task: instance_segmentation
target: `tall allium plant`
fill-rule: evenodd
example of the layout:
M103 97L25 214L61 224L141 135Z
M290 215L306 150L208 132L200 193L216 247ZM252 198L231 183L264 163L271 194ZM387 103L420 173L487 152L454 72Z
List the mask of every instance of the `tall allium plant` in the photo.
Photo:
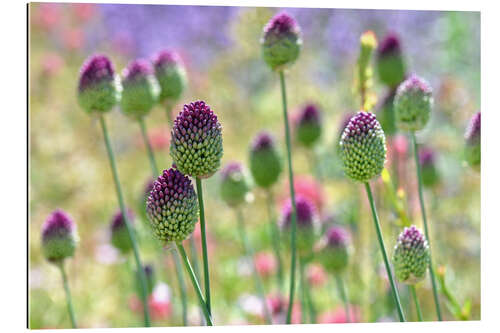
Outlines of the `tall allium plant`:
M306 307L308 306L311 317L311 322L315 324L315 312L305 275L305 267L307 263L311 258L313 246L317 232L319 228L319 221L317 212L314 204L306 197L298 194L295 198L296 215L297 239L296 248L298 253L300 286L300 290L302 322L305 322ZM280 224L283 234L288 236L293 229L292 220L293 209L292 200L291 198L285 202L282 211Z
M81 107L89 114L98 117L102 130L109 161L113 177L117 197L122 215L126 218L124 220L131 240L136 266L140 272L141 296L143 305L145 326L150 327L150 318L147 300L146 281L144 273L140 268L142 265L135 235L126 213L125 204L119 179L115 160L104 116L108 112L118 103L120 99L121 87L119 79L115 74L114 67L108 57L101 55L95 55L88 58L84 63L80 71L80 75L78 89L78 100Z
M178 115L174 122L171 134L170 154L175 164L179 171L196 179L196 184L199 207L204 273L205 297L209 315L211 312L210 284L204 208L202 186L202 179L208 178L214 174L219 168L221 159L223 154L222 131L222 127L216 115L204 101L198 101L184 105L183 109Z
M261 278L257 270L254 258L254 250L248 238L243 214L242 210L242 206L250 200L251 194L252 182L247 171L241 163L235 162L230 162L221 170L220 185L220 194L225 203L229 206L236 212L238 225L239 236L244 248L245 256L251 260L252 264L252 272L256 288L262 303L267 324L272 324L272 318L267 305L264 288Z
M396 243L392 259L396 278L401 282L406 284L409 286L411 294L414 300L419 321L423 320L419 302L416 294L415 285L416 284L424 279L430 262L430 253L428 244L426 239L422 232L413 225L411 227L405 228L400 234Z
M72 257L74 254L78 240L76 225L71 217L65 212L58 209L51 213L43 225L41 233L42 237L42 249L44 257L51 263L57 266L60 270L63 282L63 286L65 291L68 311L73 329L78 327L77 326L76 320L72 303L71 295L64 266L65 259Z
M193 234L198 217L198 203L196 194L192 185L191 180L178 170L173 168L165 170L154 182L152 189L147 199L146 208L153 233L160 242L166 246L172 243L176 245L177 250L181 256L194 288L208 325L213 326L211 315L209 309L208 304L203 297L198 281L187 256L182 242Z
M286 141L290 191L292 204L291 229L291 276L289 296L289 300L286 323L291 324L292 307L294 299L295 283L296 253L296 212L292 162L291 145L289 123L287 109L287 105L285 79L284 71L297 60L302 46L302 42L300 29L295 19L285 13L279 13L271 19L263 29L263 34L261 38L262 52L263 57L268 66L274 71L279 73L283 107L283 113Z
M140 59L131 62L123 72L122 84L123 88L120 106L123 113L135 120L139 123L144 142L146 146L153 178L158 176L158 167L148 135L144 117L149 114L153 107L156 103L160 94L160 88L154 74L153 68L149 62L145 60ZM173 253L176 272L178 279L181 298L183 320L183 324L187 326L187 300L186 289L181 265L175 253Z
M416 167L418 183L418 189L421 212L424 226L425 236L429 245L429 251L431 253L430 236L423 194L423 184L421 166L419 159L419 155L418 146L416 138L416 131L423 129L429 120L433 104L432 90L429 84L421 78L415 75L411 75L398 87L394 102L394 108L396 123L399 129L410 132L410 136L413 144L414 156ZM431 254L429 254L430 261L429 268L431 279L434 299L438 320L442 320L436 281Z
M271 133L266 131L262 131L255 136L251 145L249 154L250 166L250 170L256 185L264 189L267 195L266 202L271 238L274 252L277 264L277 277L278 287L280 291L284 284L283 269L280 247L280 235L274 212L274 196L271 188L278 180L283 170L283 163L281 154L276 145L275 140Z
M376 96L369 91L373 85L373 70L370 64L373 51L377 46L377 40L375 34L371 31L365 31L360 38L360 44L361 46L357 64L357 68L358 74L357 78L358 86L358 91L361 98L361 106L363 110L370 110L376 102Z
M481 112L478 112L471 118L467 127L465 134L465 158L468 164L473 168L480 171L481 159Z
M348 266L349 258L349 254L350 236L346 229L338 225L334 225L327 229L319 244L318 249L319 258L323 265L330 273L334 275L337 285L338 290L344 304L344 308L347 322L351 321L350 316L350 312L346 289L343 281L342 274Z
M159 101L165 105L167 118L171 126L172 124L172 108L175 102L178 101L187 85L187 77L183 62L178 54L175 51L163 50L156 54L153 59L154 72L160 86L160 92Z
M354 116L353 116L345 128L340 141L340 154L343 162L345 175L353 180L364 184L370 204L378 240L394 299L397 308L400 321L405 321L404 315L401 305L399 295L390 267L383 239L380 225L369 181L379 176L383 170L386 159L386 143L384 133L374 114L368 112L360 111Z

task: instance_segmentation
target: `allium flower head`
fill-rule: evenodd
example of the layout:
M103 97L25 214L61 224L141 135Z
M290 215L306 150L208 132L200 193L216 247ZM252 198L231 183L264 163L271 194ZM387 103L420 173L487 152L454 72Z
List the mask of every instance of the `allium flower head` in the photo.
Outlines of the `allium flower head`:
M154 182L153 187L147 200L146 209L153 232L159 240L165 244L172 241L179 242L184 240L194 231L195 225L198 219L198 203L196 195L190 179L184 175L178 170L171 168L164 171Z
M377 53L377 69L380 80L385 84L392 88L396 87L404 80L406 69L405 61L404 60L401 49L400 41L397 35L390 33L383 39L378 48Z
M337 225L333 225L326 232L320 243L319 250L319 257L325 268L332 272L337 273L345 269L348 263L349 253L350 236L346 229Z
M435 151L427 147L425 147L419 150L419 162L421 166L422 174L422 182L424 186L431 187L439 183L440 177L437 169L436 162L436 155Z
M423 79L415 75L412 75L402 83L401 83L397 89L396 95L394 99L394 108L396 124L402 131L413 131L422 130L429 120L431 111L433 104L432 89L428 83Z
M430 260L430 250L426 239L422 232L414 226L409 227L405 227L399 236L394 251L392 261L393 261L395 276L401 282L408 284L415 284L425 278L426 273Z
M297 240L297 247L300 252L309 252L312 248L317 227L318 221L318 217L313 203L305 197L301 195L296 195L295 199L296 209ZM291 220L293 208L291 199L288 199L284 204L282 209L280 225L282 230L286 232L291 230Z
M258 133L254 139L250 149L250 170L257 185L264 188L268 188L274 184L278 179L283 169L283 164L282 157L277 148L273 137L269 132L263 131Z
M118 76L115 73L113 65L107 56L101 55L95 55L90 57L85 61L80 70L80 76L78 88L78 100L81 107L88 113L97 112L105 112L110 111L115 104L119 101L121 88Z
M481 112L477 112L471 119L467 127L465 135L465 142L466 140L465 149L465 157L469 165L475 168L480 168L481 160Z
M171 133L171 137L170 154L179 171L189 176L203 178L208 178L218 170L223 153L222 134L222 127L218 120L216 115L206 103L202 101L198 101L188 104L186 104L175 120Z
M368 112L360 111L352 117L348 124L345 128L340 141L340 152L344 167L345 174L350 178L356 181L363 182L367 182L381 173L385 164L387 151L385 137L384 133L374 114Z
M220 191L222 199L230 206L236 206L248 201L252 185L247 171L241 163L235 162L230 162L222 169L221 174Z
M120 105L121 105L121 109L125 114L134 118L140 118L148 114L157 101L159 93L159 87L153 73L153 69L151 65L148 61L141 59L133 61L123 70L122 77L122 84L123 88Z
M156 55L153 60L155 74L160 86L160 101L170 100L171 101L175 101L180 98L187 85L187 78L185 69L182 61L180 57L176 52L163 50Z
M72 218L65 212L63 210L57 209L49 215L49 216L42 226L42 248L44 256L47 260L54 263L58 263L67 258L73 256L78 239L76 230L76 226Z
M261 41L263 57L266 63L270 66L272 70L279 71L294 63L298 57L301 49L302 43L300 33L300 29L295 19L286 13L279 13L272 18L263 29L263 33Z
M119 209L112 218L111 221L111 244L116 248L122 253L125 254L129 252L132 248L132 242L122 214ZM127 208L127 213L128 220L131 224L135 217L133 211Z
M317 105L311 103L306 105L299 111L298 116L296 122L296 137L299 143L307 147L310 147L315 144L321 135L322 126L321 111Z

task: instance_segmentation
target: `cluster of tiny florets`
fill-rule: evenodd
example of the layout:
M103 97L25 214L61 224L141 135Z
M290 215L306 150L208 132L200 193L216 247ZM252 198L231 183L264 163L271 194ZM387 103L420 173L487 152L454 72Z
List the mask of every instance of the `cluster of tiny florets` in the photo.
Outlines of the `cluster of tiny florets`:
M316 209L313 203L307 198L301 195L297 195L295 198L296 213L297 239L297 249L302 253L306 253L312 250L315 235L318 224L318 218ZM283 206L281 214L281 221L280 225L283 231L287 232L291 230L292 216L293 211L292 200L288 199Z
M90 57L85 61L80 70L80 77L78 87L78 100L80 105L85 111L90 113L95 112L108 112L119 101L121 88L118 76L115 73L113 65L107 56L101 55L95 55Z
M122 111L127 115L136 118L140 118L149 113L157 101L159 93L159 87L154 75L152 66L147 60L139 59L132 62L124 69L122 77L122 94L120 103Z
M165 171L156 179L154 183L146 204L146 209L153 232L158 239L164 243L173 241L177 242L185 240L194 230L198 217L198 203L196 195L190 179L184 175L178 170L171 168Z
M421 231L414 226L404 228L399 236L394 250L393 259L394 270L396 278L401 282L408 284L414 284L424 279L430 262L430 252L427 240Z
M238 162L229 162L222 170L220 174L221 178L220 189L222 198L229 206L236 206L243 203L248 199L251 188L251 182L247 172L243 165Z
M347 176L355 181L366 182L377 176L382 172L386 159L386 145L384 133L374 114L367 112L361 111L354 115L350 120L343 132L340 142L340 152L344 167L344 171Z
M422 130L429 120L431 111L433 104L432 90L429 84L421 78L415 75L412 75L402 83L401 83L397 89L396 95L394 99L394 108L396 124L401 130L408 131L413 131Z
M305 146L308 147L312 146L320 138L321 134L322 127L321 118L321 112L318 106L314 104L307 104L299 111L298 116L296 122L296 137L298 141Z
M76 226L72 218L67 213L59 209L51 213L42 226L42 247L45 258L50 262L57 263L69 257L73 256L78 239L76 231Z
M349 248L350 236L346 229L338 225L334 225L327 230L321 242L319 249L319 258L326 269L333 272L337 272L341 271L347 267L349 254Z
M254 180L257 185L264 188L267 188L276 183L283 169L283 164L282 157L276 146L274 137L268 131L262 131L255 136L251 145L249 154L250 162L250 170Z
M154 72L160 86L160 101L170 100L175 101L180 98L187 84L186 72L182 61L180 57L176 52L164 50L158 53L153 59Z
M205 178L209 177L219 169L221 159L223 154L222 133L222 127L218 120L216 115L206 103L202 101L199 101L188 104L186 104L175 120L171 133L170 155L180 172L193 177Z
M120 250L124 254L129 252L132 248L132 243L126 224L125 220L121 211L119 209L113 216L111 220L111 244L116 248ZM126 212L128 220L131 224L134 220L135 216L131 209L127 209Z
M481 112L477 112L471 119L467 127L465 134L465 143L466 141L465 150L465 157L469 165L475 168L479 168L481 163Z
M300 35L300 29L294 18L285 13L279 13L270 20L264 28L261 40L263 56L267 64L274 70L281 70L294 62L298 57L301 49L302 41Z

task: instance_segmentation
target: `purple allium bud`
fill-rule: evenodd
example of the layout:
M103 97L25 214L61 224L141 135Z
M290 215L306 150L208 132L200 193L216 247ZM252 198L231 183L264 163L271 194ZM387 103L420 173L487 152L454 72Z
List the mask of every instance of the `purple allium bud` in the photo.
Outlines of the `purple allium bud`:
M180 98L187 85L187 78L185 69L182 61L180 57L176 52L163 50L156 55L153 60L155 74L160 86L160 101L170 100L171 101L175 101Z
M381 101L377 108L377 118L379 121L386 136L391 136L397 133L397 129L395 120L394 107L394 100L396 93L396 89L390 89Z
M350 236L346 229L340 226L336 225L329 228L326 232L321 242L319 257L326 269L331 271L337 273L343 270L347 267L349 254L349 250Z
M123 113L136 119L141 118L148 114L157 101L159 93L159 87L153 73L153 69L151 65L148 61L141 59L133 61L123 70L122 77L122 85L123 87L120 106Z
M413 225L410 227L405 227L399 236L392 259L396 278L401 282L408 284L415 284L424 279L430 262L430 250L426 239L423 233Z
M245 202L248 200L252 185L247 171L241 163L235 162L230 162L222 169L221 174L220 192L223 200L230 206L236 206Z
M146 279L146 288L149 296L152 293L156 282L155 270L152 264L145 264L143 267ZM136 271L136 277L137 275L136 282L136 287L139 292L141 290L141 286L139 282L140 278L137 269Z
M423 79L413 74L398 86L394 102L394 108L396 123L401 130L408 131L413 131L422 130L429 120L431 111L433 104L432 89L428 83Z
M125 254L129 252L132 248L132 242L124 219L122 214L119 209L112 217L110 226L111 232L111 244L116 248L122 253ZM127 214L128 220L131 224L134 220L135 216L132 210L127 209Z
M147 212L153 232L160 241L166 244L172 241L179 242L183 241L194 231L195 225L198 219L198 204L197 197L190 179L184 175L178 170L171 168L162 173L155 181L153 187L147 200Z
M314 204L307 198L301 195L296 195L295 199L296 209L297 240L297 247L300 252L306 253L312 250L312 248L318 225L318 216ZM287 232L287 231L291 230L291 220L293 208L291 199L288 199L284 204L282 209L280 225L282 230Z
M273 136L268 131L262 131L255 136L251 145L250 152L250 170L257 185L264 188L268 188L274 184L278 179L283 169L282 157L276 146Z
M294 63L298 57L301 49L302 43L300 33L300 29L295 19L286 13L279 13L272 18L263 29L263 34L261 40L262 50L264 59L271 68L272 70L279 71Z
M466 160L471 167L478 169L480 168L481 160L481 112L477 112L470 120L465 133L465 142L466 140L465 149L465 156Z
M390 33L381 42L377 51L377 69L380 80L385 84L392 88L396 87L404 80L406 69L404 58L403 59L401 48L400 41L397 35Z
M42 248L45 258L52 263L59 263L66 258L73 256L78 239L77 235L76 226L72 218L65 212L63 210L57 209L49 215L42 227Z
M296 123L296 137L299 142L306 147L310 147L316 143L321 136L322 126L322 118L321 111L317 105L311 103L306 105L299 111Z
M439 183L440 177L436 165L436 158L434 150L428 147L425 147L419 150L419 162L421 167L422 173L422 181L423 185L427 187L431 187Z
M188 104L186 104L175 120L171 133L171 137L170 154L179 171L189 176L203 178L208 178L218 170L223 153L222 132L222 127L218 120L216 115L206 103L202 101L198 101Z
M361 182L367 182L375 177L379 176L383 169L385 164L387 151L384 133L374 114L360 110L356 115L352 117L348 124L345 128L340 141L340 152L344 167L344 171L347 176L353 180Z
M88 113L97 112L108 112L119 101L121 88L118 76L115 73L113 65L107 56L101 55L95 55L90 57L85 61L80 70L80 76L78 88L78 98L80 106Z

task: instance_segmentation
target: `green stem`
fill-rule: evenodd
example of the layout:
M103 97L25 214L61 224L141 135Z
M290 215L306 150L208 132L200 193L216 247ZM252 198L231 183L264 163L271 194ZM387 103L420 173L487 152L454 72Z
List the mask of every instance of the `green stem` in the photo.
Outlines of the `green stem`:
M188 317L187 300L187 296L186 285L185 283L183 274L180 260L177 252L173 252L172 255L174 260L176 273L178 281L180 294L181 295L182 313L183 324L184 326L188 326L188 320L187 315Z
M264 311L264 315L268 324L272 324L272 317L267 305L263 284L256 267L254 257L254 251L247 237L247 233L245 229L245 225L243 215L240 207L235 210L237 214L238 228L239 232L241 241L243 244L245 254L252 262L252 271L257 291L261 299L263 306Z
M302 261L299 257L299 271L300 293L300 298L301 312L300 310L301 316L301 323L307 323L307 307L305 287L305 279L304 274L305 276L303 260Z
M306 303L308 309L309 315L309 319L310 323L315 324L316 322L317 315L316 314L316 310L312 298L310 286L307 280L306 272L305 268L307 261L306 259L299 259L300 264L302 267L300 268L302 277L301 278L301 283L303 283L303 287Z
M419 302L414 285L409 285L410 292L415 304L415 306L418 318L419 321L423 321L423 318Z
M146 327L150 327L150 317L147 299L147 294L146 279L138 248L137 242L134 231L129 220L127 212L126 212L124 200L118 175L115 159L109 137L105 120L103 114L99 118L107 151L109 161L113 177L116 192L120 208L131 242L134 256L139 275L141 290L141 297L143 305L144 321Z
M192 266L196 277L199 279L200 275L198 259L198 254L194 237L190 237L188 241L189 241L191 257L192 259ZM201 312L200 319L200 324L204 326L203 312L200 308L200 314Z
M285 78L282 70L279 74L280 76L281 92L282 98L284 123L286 140L289 181L291 201L292 205L291 220L291 257L290 280L289 299L286 322L287 324L291 324L291 318L294 298L295 286L296 256L296 208L294 183L292 163L291 144L289 123L287 111L287 104Z
M271 240L276 259L277 265L277 277L278 287L281 292L282 290L284 278L283 275L283 267L280 248L280 238L278 226L275 220L274 213L273 214L274 197L271 189L266 189L267 198L266 202L267 208L270 228Z
M77 325L73 307L71 294L70 291L66 273L64 267L64 262L61 261L57 266L58 266L61 272L63 282L63 286L65 291L67 304L68 311L70 318L72 326L72 328L77 328Z
M339 272L335 276L337 286L339 294L344 304L344 310L346 314L346 318L347 322L351 322L349 305L345 286L343 282L343 280Z
M208 326L213 326L212 319L208 309L208 305L205 301L202 294L198 281L195 275L184 248L181 242L177 242L177 249L183 261L194 288L199 301L200 306L202 309Z
M199 205L200 223L201 234L202 248L203 261L204 273L204 280L205 296L208 313L211 314L210 282L209 273L208 256L206 236L206 225L205 220L204 207L202 187L201 179L196 176L196 182L198 201Z
M138 121L140 126L142 135L146 148L148 156L150 162L150 166L153 174L153 177L156 178L159 174L157 164L154 155L152 147L148 136L144 118L140 117Z
M416 166L418 182L418 189L419 197L421 212L423 220L425 234L429 247L429 256L430 258L429 269L433 292L434 301L435 303L438 320L442 322L442 318L438 295L436 280L433 267L431 243L430 235L427 220L425 206L424 202L422 180L421 171L421 167L419 162L418 151L418 145L416 139L415 133L413 130L411 133L411 138L413 145L414 155Z
M377 234L379 244L382 254L387 274L391 287L395 303L398 311L398 315L401 322L405 322L405 317L402 308L399 295L389 263L385 247L382 236L379 220L373 198L370 186L368 182L365 182L365 187L369 200L374 222Z

